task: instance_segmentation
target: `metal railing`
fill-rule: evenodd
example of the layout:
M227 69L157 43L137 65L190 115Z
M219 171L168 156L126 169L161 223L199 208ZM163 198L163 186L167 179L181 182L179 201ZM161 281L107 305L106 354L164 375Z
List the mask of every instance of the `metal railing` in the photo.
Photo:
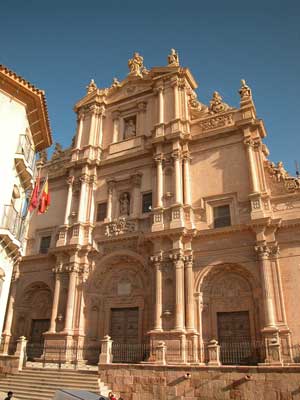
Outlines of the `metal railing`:
M3 212L1 217L0 218L0 226L2 229L6 229L10 231L11 234L15 236L15 238L21 242L23 241L26 229L26 223L25 218L22 217L12 205L5 205L3 209Z
M138 363L142 361L148 361L150 354L150 345L145 343L130 344L126 344L113 342L112 347L113 363Z
M249 339L249 340L238 341L234 341L228 340L220 342L220 360L223 365L255 365L264 358L265 350L263 341L254 341Z
M24 135L20 135L19 140L18 146L16 152L16 154L20 154L24 156L24 158L29 165L29 167L33 170L34 170L35 162L35 153L32 147L28 137L27 135L23 134Z
M101 351L101 346L100 344L96 346L86 345L81 346L76 344L72 345L68 345L64 344L60 345L49 345L42 343L28 342L26 348L26 356L28 361L33 361L42 363L43 368L47 364L56 364L60 369L63 364L67 363L73 365L75 370L79 364L97 365L99 360L99 356Z

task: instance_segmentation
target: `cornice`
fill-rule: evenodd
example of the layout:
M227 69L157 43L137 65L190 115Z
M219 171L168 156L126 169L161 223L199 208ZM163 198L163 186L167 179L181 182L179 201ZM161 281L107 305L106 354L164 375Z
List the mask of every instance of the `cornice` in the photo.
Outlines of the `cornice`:
M27 116L31 130L36 149L36 151L40 151L48 147L52 144L52 137L46 99L44 91L37 88L34 85L5 66L0 63L0 89L17 99L26 105Z

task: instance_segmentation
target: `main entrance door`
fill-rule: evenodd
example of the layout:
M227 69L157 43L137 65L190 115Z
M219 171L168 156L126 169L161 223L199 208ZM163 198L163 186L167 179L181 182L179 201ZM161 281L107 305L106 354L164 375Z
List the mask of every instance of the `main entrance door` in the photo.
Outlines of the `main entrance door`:
M129 343L135 344L138 343L138 316L139 312L138 308L112 308L111 311L111 336L112 340L118 343L128 344Z
M43 353L44 339L43 333L48 331L50 324L50 319L35 319L33 320L32 321L31 330L29 342L27 347L27 351L29 359L39 358L42 354Z
M111 324L110 335L113 341L112 349L113 355L113 362L139 362L145 358L145 345L139 343L138 326L139 308L115 308L111 310Z
M255 343L251 342L249 311L240 311L238 312L223 312L217 313L218 339L221 349L221 362L224 364L252 364L256 362L257 354L257 350L255 346Z

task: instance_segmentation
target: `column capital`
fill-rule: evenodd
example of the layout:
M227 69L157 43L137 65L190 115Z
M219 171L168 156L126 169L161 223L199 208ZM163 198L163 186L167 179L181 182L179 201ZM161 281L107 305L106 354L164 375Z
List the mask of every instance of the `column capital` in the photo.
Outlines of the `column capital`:
M90 110L92 114L101 116L105 116L105 108L104 106L100 106L95 104L90 106Z
M171 156L172 157L174 161L179 160L182 158L182 151L180 149L176 149L172 151Z
M64 272L64 266L62 262L59 262L56 266L52 268L52 272L56 274L58 274Z
M170 85L174 88L174 87L178 87L179 81L177 77L173 77L170 81Z
M147 102L143 101L139 102L137 105L139 113L140 112L146 112L147 108Z
M252 147L254 146L254 142L252 138L250 137L248 137L244 139L244 145L248 148Z
M89 183L90 178L89 175L85 174L83 174L83 175L79 177L79 181L82 183Z
M76 263L72 263L65 266L65 272L72 273L76 273L80 272L80 269L78 264Z
M184 264L186 268L191 267L193 267L193 255L191 254L189 255L185 255L184 258Z
M182 265L184 261L184 255L182 250L175 250L177 251L173 251L173 253L169 254L169 259L173 262L176 267L178 266L182 266Z
M69 176L66 180L67 184L69 185L73 185L74 181L75 181L75 177L73 176Z
M191 160L192 159L190 155L190 153L187 149L186 151L183 151L182 154L183 161L184 161L186 162Z
M270 255L271 254L270 249L267 244L259 244L261 245L256 245L254 248L257 254L259 259L264 260L268 259Z
M150 256L150 261L155 265L159 265L161 264L163 260L163 255L161 251L160 253Z
M144 175L140 172L136 172L135 174L131 175L131 182L133 186L140 187L141 185L142 175Z
M163 154L162 153L158 153L153 156L154 161L158 164L163 162L165 159Z
M108 189L108 190L112 190L115 186L116 184L116 180L112 178L113 179L106 180L107 185Z

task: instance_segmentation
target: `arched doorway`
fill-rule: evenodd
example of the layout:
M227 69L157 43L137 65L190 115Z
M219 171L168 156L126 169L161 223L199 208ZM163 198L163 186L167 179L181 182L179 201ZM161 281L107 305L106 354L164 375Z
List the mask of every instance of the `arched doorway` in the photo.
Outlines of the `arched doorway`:
M147 338L146 334L149 326L148 315L149 317L148 306L150 303L151 292L149 283L149 276L143 259L139 254L128 252L126 253L114 253L102 259L96 267L95 271L90 277L87 285L86 300L86 342L88 346L95 346L105 335L109 335L113 341L113 358L115 362L128 362L139 361L136 357L141 358L139 352L142 351L143 345Z
M28 355L29 359L38 358L43 353L44 337L44 333L48 331L50 324L52 305L52 293L48 285L43 282L35 282L24 289L17 301L14 335L17 339L20 336L24 336L28 338Z
M204 278L201 285L204 307L202 316L203 326L203 335L204 343L208 342L212 339L217 339L221 348L221 362L224 364L255 364L258 360L260 353L258 346L259 333L258 328L258 306L254 294L254 283L253 278L249 272L238 266L234 265L221 265L213 267L210 271Z

